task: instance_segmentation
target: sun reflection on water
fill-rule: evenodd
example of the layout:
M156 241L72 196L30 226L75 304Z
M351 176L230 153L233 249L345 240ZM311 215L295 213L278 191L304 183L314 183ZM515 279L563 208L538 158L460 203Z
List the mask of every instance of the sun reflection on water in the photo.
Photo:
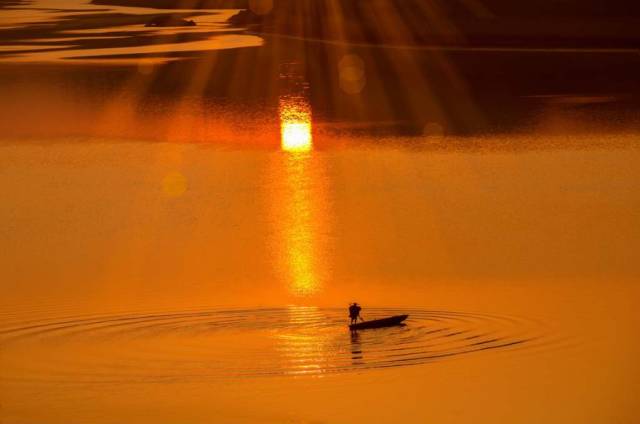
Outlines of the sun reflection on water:
M313 147L312 132L312 122L311 109L308 99L309 86L305 77L304 66L300 63L292 62L294 63L283 63L281 68L280 79L280 83L281 93L279 101L279 113L281 133L281 146L284 151L291 152L307 152L311 151Z
M281 141L282 150L290 152L307 152L312 150L311 115L308 105L303 100L290 97L283 97L280 102Z
M330 359L329 350L329 339L321 334L317 327L318 322L323 322L326 318L318 307L288 306L289 322L295 325L301 325L302 329L284 332L275 336L278 342L278 349L288 363L289 369L286 374L295 375L305 375L309 374L318 375L324 373L328 368Z
M308 296L317 292L320 287L316 260L314 256L316 244L316 231L314 217L315 213L312 195L310 191L308 163L309 156L297 153L285 159L285 186L283 209L282 243L284 248L284 255L290 287L293 293L300 296Z
M290 292L296 296L307 297L317 293L321 286L322 247L319 238L324 219L323 200L325 192L321 179L316 178L315 172L318 165L318 159L312 155L313 146L311 110L306 97L306 85L297 71L285 74L287 88L280 98L281 148L284 154L278 156L278 197L274 205L277 215L274 220L277 224L277 247L280 252L279 268L289 287Z

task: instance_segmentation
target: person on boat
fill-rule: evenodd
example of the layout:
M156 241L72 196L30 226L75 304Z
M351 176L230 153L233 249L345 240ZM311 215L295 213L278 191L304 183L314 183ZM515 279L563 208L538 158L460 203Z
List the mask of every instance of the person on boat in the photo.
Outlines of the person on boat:
M349 309L350 323L353 324L357 323L358 318L362 319L360 316L361 307L359 306L357 302L355 302L349 306Z

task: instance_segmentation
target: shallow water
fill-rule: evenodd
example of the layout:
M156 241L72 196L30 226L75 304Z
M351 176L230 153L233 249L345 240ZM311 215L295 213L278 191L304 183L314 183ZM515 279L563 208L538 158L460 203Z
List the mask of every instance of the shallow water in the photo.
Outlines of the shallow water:
M10 6L2 10L0 17L0 32L2 39L0 46L0 62L13 63L56 63L68 61L79 63L107 63L110 56L119 55L149 55L144 64L163 63L175 52L191 52L257 46L262 45L262 40L255 36L244 34L226 24L226 20L238 10L194 10L184 9L172 10L152 9L133 7L92 5L88 0L33 0ZM146 23L155 17L170 14L195 21L196 27L163 27L157 28L145 27ZM119 63L140 63L140 58L134 59L120 58Z
M223 26L219 13L193 18L218 20L211 34L204 26L182 38L103 18L78 31L52 25L64 54L38 51L15 53L20 43L38 44L51 30L16 31L26 20L62 22L72 6L79 16L66 23L86 22L86 13L108 13L82 2L61 2L44 17L37 1L24 8L2 9L0 17L13 42L2 44L0 119L0 422L5 423L146 423L201 422L292 423L401 422L632 423L637 419L640 383L637 299L640 294L640 177L639 122L636 79L640 58L628 51L434 51L326 44L307 40L274 40ZM408 312L406 326L349 333L346 306L355 299L362 304L365 320ZM128 37L127 53L109 41L89 41L93 36ZM108 7L125 15L159 13L144 9ZM217 31L235 32L220 46ZM176 42L190 53L176 56ZM99 57L76 59L87 52Z

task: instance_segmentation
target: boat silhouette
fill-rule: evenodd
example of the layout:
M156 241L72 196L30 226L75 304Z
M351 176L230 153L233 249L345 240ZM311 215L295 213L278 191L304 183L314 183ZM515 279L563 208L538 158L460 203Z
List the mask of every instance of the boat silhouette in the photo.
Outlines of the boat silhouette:
M395 316L379 319L367 321L349 325L350 330L358 330L379 328L399 325L408 318L408 315L398 315Z

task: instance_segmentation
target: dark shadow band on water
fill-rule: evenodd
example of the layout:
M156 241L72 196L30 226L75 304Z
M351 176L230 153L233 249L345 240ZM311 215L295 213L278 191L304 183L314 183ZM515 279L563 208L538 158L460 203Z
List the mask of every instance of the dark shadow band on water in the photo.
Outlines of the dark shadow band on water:
M616 44L615 37L603 39L611 44L527 45L464 44L460 45L397 45L378 43L305 36L246 31L246 27L232 25L222 19L224 10L203 10L115 9L88 9L51 11L49 21L27 22L0 29L0 38L9 48L0 50L0 58L8 61L0 67L0 91L7 94L0 101L0 132L5 136L27 137L38 131L49 139L67 135L167 141L179 131L161 126L182 110L178 117L187 121L198 115L203 119L191 127L215 129L201 136L186 135L178 141L216 144L217 127L231 127L235 138L253 139L253 133L265 133L264 125L277 122L280 70L287 63L300 63L301 77L308 83L308 100L314 123L314 143L319 149L332 143L329 139L369 138L368 144L403 144L410 148L448 148L453 144L442 136L460 137L544 132L564 134L630 133L640 131L640 87L637 83L640 66L637 44ZM148 28L143 25L163 16L181 19L217 18L192 28ZM40 53L61 53L65 58L54 63L18 63L11 66L11 60L36 58ZM105 118L112 109L123 110L131 107L131 116L117 116L111 121L105 120L102 133L90 124ZM229 36L250 38L257 44L245 43L216 45L217 40ZM159 3L153 1L107 0L98 3L146 6ZM390 2L406 19L412 16L404 2ZM58 98L78 107L67 112L50 98ZM227 3L213 0L189 3L195 6ZM29 111L31 120L23 123L22 108ZM121 128L129 119L135 128ZM111 105L121 97L126 105ZM169 47L154 51L155 45ZM452 148L466 148L462 142ZM358 144L357 139L342 144Z
M528 52L454 51L447 52L382 50L363 47L344 47L298 41L282 40L260 47L246 47L227 50L126 54L83 55L82 50L172 41L172 35L143 34L110 41L87 37L79 42L77 60L102 60L113 64L73 66L21 64L0 66L0 88L4 93L19 92L20 96L7 94L0 102L0 110L4 115L0 128L5 137L37 137L39 132L48 139L76 135L98 138L170 141L177 133L170 125L177 112L186 120L200 119L192 128L211 127L210 133L178 134L180 142L217 144L221 142L215 129L221 127L233 130L235 144L250 147L255 134L277 134L280 70L283 63L297 62L308 85L308 101L313 114L314 144L317 148L336 145L374 144L378 146L394 143L412 148L430 148L475 149L474 144L456 143L450 138L503 135L564 135L636 133L640 130L640 88L636 83L640 68L640 55L634 54ZM347 93L338 70L345 55L358 57L364 68L366 82L358 93ZM125 100L133 115L108 121L108 109L118 99ZM141 74L139 66L116 65L120 61L166 60L177 61L148 67L149 74ZM60 92L59 101L82 106L67 110L52 104L51 96L24 96L24 93ZM219 35L205 32L180 35L179 41L202 41ZM201 74L208 71L197 92L193 91L193 75ZM23 117L11 115L23 108L29 108L31 120L23 125ZM135 128L122 127L122 118L133 120ZM86 123L104 120L103 131ZM496 149L513 148L509 140L504 140L506 146L493 143ZM51 50L60 49L53 42ZM49 124L54 115L59 117Z

